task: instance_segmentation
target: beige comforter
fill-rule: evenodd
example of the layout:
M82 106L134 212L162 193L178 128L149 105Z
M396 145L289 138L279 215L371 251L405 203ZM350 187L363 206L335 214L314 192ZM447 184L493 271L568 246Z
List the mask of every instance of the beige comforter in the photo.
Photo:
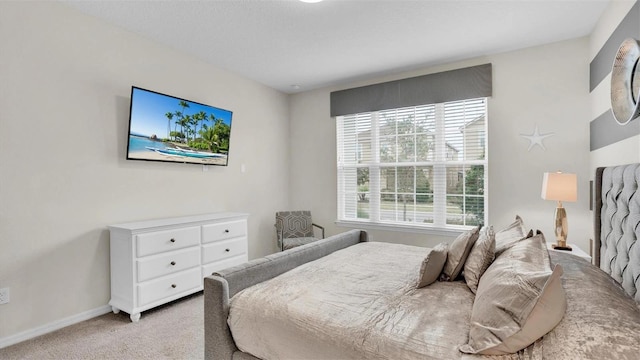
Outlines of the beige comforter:
M355 245L299 267L270 280L245 289L232 298L228 322L238 349L262 359L530 359L534 360L613 359L637 359L640 352L640 312L636 304L608 275L576 256L554 252L550 253L552 263L561 263L564 268L563 283L567 296L567 312L556 328L532 345L516 354L499 357L465 355L456 349L467 341L470 317L474 296L464 282L438 282L421 289L415 289L420 263L430 249L403 245L370 242Z
M430 250L426 248L385 243L369 242L358 244L297 268L268 281L246 289L233 297L228 322L238 349L263 359L445 359L461 357L456 346L467 342L468 324L474 296L464 282L438 282L421 289L415 289L421 262Z

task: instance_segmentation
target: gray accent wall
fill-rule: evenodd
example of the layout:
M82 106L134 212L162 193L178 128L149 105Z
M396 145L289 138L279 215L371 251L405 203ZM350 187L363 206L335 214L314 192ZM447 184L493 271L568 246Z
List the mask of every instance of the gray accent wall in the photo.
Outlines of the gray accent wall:
M640 2L636 2L592 60L590 64L590 92L593 92L610 73L615 55L620 45L624 39L629 38L640 39ZM640 134L640 119L636 119L624 125L619 125L614 118L610 107L606 112L602 113L590 122L590 150L593 151L636 135Z
M640 133L640 121L636 120L630 122L626 125L622 126L615 121L612 111L608 110L590 122L590 150L592 151L623 140L636 135Z
M611 72L613 60L618 49L623 40L630 37L638 39L640 35L640 3L636 2L635 4L618 26L591 62L590 65L590 91L593 91L607 75Z

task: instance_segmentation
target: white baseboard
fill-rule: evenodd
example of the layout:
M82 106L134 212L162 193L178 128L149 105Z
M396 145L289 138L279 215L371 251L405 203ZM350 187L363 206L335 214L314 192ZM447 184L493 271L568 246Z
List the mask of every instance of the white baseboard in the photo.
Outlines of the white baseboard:
M55 321L33 329L28 330L2 338L0 338L0 349L13 345L62 328L105 314L111 311L111 306L107 305L101 307L83 312L66 318Z

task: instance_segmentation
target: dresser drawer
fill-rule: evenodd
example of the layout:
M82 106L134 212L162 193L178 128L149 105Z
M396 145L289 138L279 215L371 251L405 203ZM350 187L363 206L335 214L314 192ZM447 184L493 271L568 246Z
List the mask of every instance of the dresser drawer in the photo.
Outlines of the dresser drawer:
M138 285L138 306L142 306L192 289L200 287L202 283L201 276L201 269L198 267L157 279L146 282Z
M137 260L137 278L139 282L145 281L151 279L195 267L200 265L200 248L196 246L189 248L183 249L146 257Z
M212 275L212 273L231 267L242 264L248 261L247 253L239 256L231 258L210 263L202 266L202 278Z
M187 247L191 246L198 245L200 241L200 227L187 227L189 228L184 228L153 232L137 235L137 256L139 257Z
M213 242L237 237L246 236L247 232L247 224L246 220L240 220L236 221L207 225L202 226L203 235L202 233L202 239L203 243Z
M233 257L247 253L247 239L243 237L229 240L219 241L202 246L202 263L205 264L216 261Z

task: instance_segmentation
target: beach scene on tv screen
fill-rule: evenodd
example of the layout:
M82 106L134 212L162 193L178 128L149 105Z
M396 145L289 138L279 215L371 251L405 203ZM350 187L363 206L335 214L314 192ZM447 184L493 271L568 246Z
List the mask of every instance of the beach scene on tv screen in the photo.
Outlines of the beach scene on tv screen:
M129 159L151 160L214 165L227 165L232 112L230 111L161 94L133 87L132 94L128 154Z

